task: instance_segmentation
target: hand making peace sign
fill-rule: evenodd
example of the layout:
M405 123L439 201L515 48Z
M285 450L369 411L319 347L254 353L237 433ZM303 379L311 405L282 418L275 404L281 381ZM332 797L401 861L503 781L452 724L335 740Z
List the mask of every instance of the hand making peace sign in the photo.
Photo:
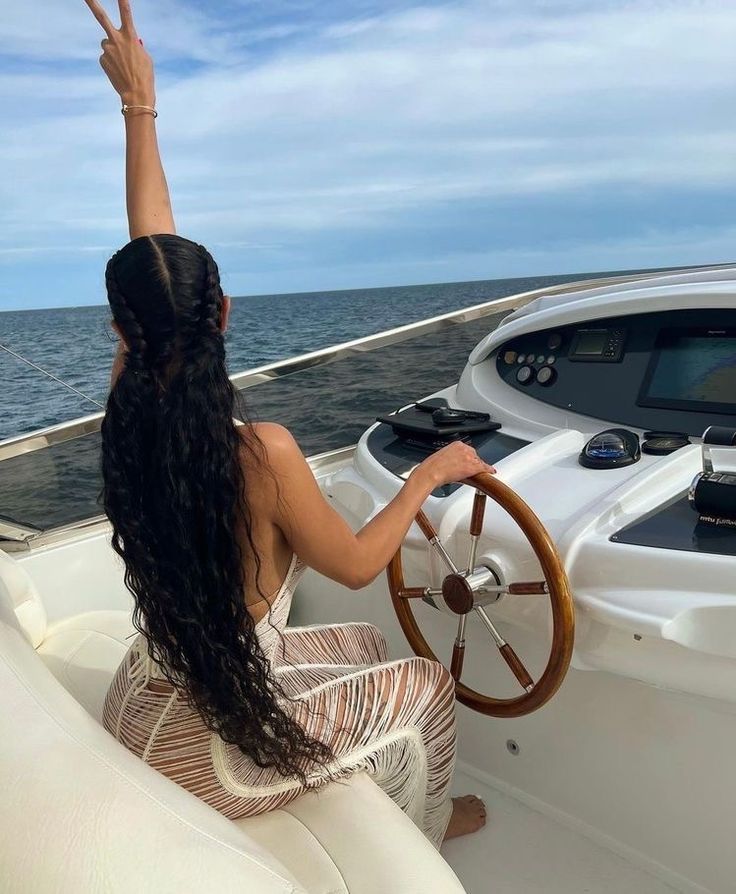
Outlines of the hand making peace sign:
M154 119L156 115L153 63L137 34L129 0L118 0L121 24L119 29L114 26L99 0L84 0L105 32L100 64L122 101L126 135L126 197L130 239L147 235L176 232L165 176L159 154Z
M121 23L120 29L115 27L102 6L97 0L84 0L87 5L107 35L101 44L103 51L100 62L113 87L120 96L123 103L130 106L147 106L153 108L155 104L154 76L152 59L143 46L142 40L138 37L133 19L130 0L118 0Z

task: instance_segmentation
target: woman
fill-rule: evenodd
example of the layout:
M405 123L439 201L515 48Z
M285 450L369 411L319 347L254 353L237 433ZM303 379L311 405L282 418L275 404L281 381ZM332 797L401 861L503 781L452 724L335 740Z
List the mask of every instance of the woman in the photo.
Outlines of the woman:
M325 500L292 436L278 424L234 425L235 396L225 368L223 333L228 323L229 299L222 294L216 263L203 247L177 236L157 146L153 65L136 33L129 2L119 0L121 28L115 28L97 0L85 0L106 33L101 64L122 101L126 132L127 205L131 242L113 256L106 271L108 297L120 341L102 433L105 508L113 526L113 546L125 562L125 580L134 597L138 635L110 687L103 716L108 730L143 759L230 817L253 815L289 802L306 789L358 770L367 770L438 846L446 838L476 830L485 823L485 808L477 797L449 798L455 754L454 683L443 666L418 658L388 663L383 635L367 623L289 630L285 625L294 588L306 564L350 588L364 587L381 572L400 545L419 507L435 487L489 469L471 448L457 443L431 456L415 470L393 501L356 535Z

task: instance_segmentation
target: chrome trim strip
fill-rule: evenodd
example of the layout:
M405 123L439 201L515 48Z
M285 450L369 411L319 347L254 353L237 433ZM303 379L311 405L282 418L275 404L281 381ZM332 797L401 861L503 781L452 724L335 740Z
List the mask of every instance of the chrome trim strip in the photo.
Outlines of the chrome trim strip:
M355 451L357 445L356 444L334 449L319 454L315 454L307 458L308 463L316 477L322 474L328 473L337 467L341 467L347 460L351 459Z
M0 541L5 540L12 541L16 543L25 544L30 540L35 538L42 532L38 529L25 526L12 522L0 519Z
M23 541L3 539L3 532L0 528L0 549L8 553L25 552L64 543L77 538L81 535L98 533L109 527L109 522L106 516L94 516L94 517L59 527L35 532L32 538Z
M51 427L11 438L0 442L0 461L19 455L48 447L62 442L93 433L100 430L103 413L99 413L63 422Z

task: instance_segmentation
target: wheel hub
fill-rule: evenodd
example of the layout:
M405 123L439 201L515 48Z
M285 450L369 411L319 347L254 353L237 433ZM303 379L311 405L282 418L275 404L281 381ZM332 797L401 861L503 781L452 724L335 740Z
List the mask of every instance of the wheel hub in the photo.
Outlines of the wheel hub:
M447 574L442 583L442 595L446 605L454 614L461 615L468 614L477 604L485 604L490 601L496 601L499 595L498 579L490 569L482 566L470 572Z
M455 614L462 615L466 614L472 610L474 602L472 587L469 584L467 579L463 574L449 574L443 581L442 586L442 594L445 602L449 609Z

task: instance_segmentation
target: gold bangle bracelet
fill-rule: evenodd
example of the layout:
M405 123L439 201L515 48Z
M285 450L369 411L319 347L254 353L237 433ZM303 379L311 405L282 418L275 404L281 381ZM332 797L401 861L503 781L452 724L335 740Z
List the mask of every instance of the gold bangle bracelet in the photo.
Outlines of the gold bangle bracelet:
M121 113L125 116L128 111L138 110L151 114L154 118L158 118L158 113L155 108L143 105L133 105L123 104L121 109Z

